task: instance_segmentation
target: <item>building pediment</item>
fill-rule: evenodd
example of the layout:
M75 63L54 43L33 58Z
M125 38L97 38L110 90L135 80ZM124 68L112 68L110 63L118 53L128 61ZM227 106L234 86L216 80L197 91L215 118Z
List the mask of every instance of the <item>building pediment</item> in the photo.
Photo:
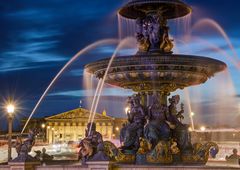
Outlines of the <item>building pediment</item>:
M90 111L82 108L79 108L69 111L63 113L57 114L56 115L45 118L47 120L57 120L74 119L88 119L90 115ZM114 118L97 113L96 112L95 119L113 120L112 119Z

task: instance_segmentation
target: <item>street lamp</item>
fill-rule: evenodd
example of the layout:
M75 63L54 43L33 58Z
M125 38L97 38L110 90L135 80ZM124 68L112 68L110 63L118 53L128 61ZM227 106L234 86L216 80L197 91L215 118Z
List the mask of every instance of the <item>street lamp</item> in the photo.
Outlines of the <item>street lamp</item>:
M12 158L11 157L11 151L12 145L11 147L12 143L11 145L12 139L12 131L13 117L15 109L14 105L12 104L8 104L6 108L8 119L8 160L9 162Z

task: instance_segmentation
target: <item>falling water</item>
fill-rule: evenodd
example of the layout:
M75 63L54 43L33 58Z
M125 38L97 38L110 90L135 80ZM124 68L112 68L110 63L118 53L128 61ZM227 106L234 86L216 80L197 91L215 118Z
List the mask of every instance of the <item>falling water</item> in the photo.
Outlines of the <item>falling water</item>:
M183 17L174 19L175 20L171 20L170 22L171 26L172 24L174 25L170 27L176 30L173 30L175 36L178 37L185 36L189 36L191 34L192 20L192 15L191 13Z
M215 92L211 91L211 94L207 94L209 95L208 99L217 103L211 107L210 110L215 113L219 113L219 107L222 106L226 107L225 106L229 105L233 106L235 102L237 101L232 98L228 96L232 96L236 95L235 88L233 84L232 79L230 73L226 73L223 75L218 75L217 78L212 81L208 82L204 85L205 87L201 86L202 87L194 87L194 95L191 95L191 101L197 100L199 101L207 98L203 96L202 95L201 91L206 91L210 86L214 88L217 84L219 90ZM185 40L176 40L187 46L189 42L193 42L189 40L197 40L198 44L199 42L204 46L200 46L201 48L204 47L201 51L203 52L206 50L210 50L215 51L221 55L222 56L226 57L227 61L230 61L235 67L239 69L239 66L233 58L224 50L220 48L214 44L199 37L195 36L190 36L188 37L189 39L187 43ZM192 110L191 102L190 103L189 89L185 89L184 91L187 104L188 110ZM203 105L199 104L193 106L193 108L194 112L199 113L204 113L204 110L200 110L198 109L202 109ZM215 121L215 122L222 123L226 120L226 116L222 119L220 119L217 115ZM190 120L193 131L195 129L194 125L193 118L194 117L190 116ZM201 120L198 118L201 118L201 114L197 114L196 116L198 121ZM225 102L224 103L222 99L226 99L227 96L229 100L230 101ZM228 89L227 92L222 89ZM206 90L203 89L207 86ZM224 78L224 80L222 79L220 78ZM192 111L188 112L191 113ZM179 50L176 51L179 52ZM181 49L183 48L178 48Z
M200 46L203 47L205 46L207 48L203 50L205 50L209 49L218 53L224 57L226 57L227 61L231 62L231 64L232 64L238 69L240 69L240 65L237 64L237 63L232 56L230 56L227 52L216 45L208 41L196 36L194 37L195 36L191 36L192 41L193 40L197 40L198 43L202 43L200 44L204 46Z
M80 56L85 53L92 49L97 47L97 46L116 43L120 42L116 39L103 39L105 40L100 40L88 46L81 50L68 61L64 66L58 73L51 82L40 98L30 115L22 130L21 134L23 133L27 125L34 114L36 110L48 92L52 86L56 81L69 66Z
M90 96L92 96L92 90L95 89L95 82L94 75L89 73L85 70L84 69L83 78L83 89L85 89L85 96L88 96L85 100L86 103L84 104L85 106L85 108L90 108L91 97Z
M238 55L235 49L230 40L230 39L222 27L215 21L213 19L205 18L200 20L195 24L194 25L192 28L192 33L195 30L207 25L211 26L212 27L218 31L223 37L231 50L232 51L234 56L237 59L235 60L239 60ZM238 63L239 65L239 62Z
M90 114L91 118L91 124L89 132L88 136L89 134L90 136L91 127L92 129L92 124L94 120L96 113L97 108L98 106L99 100L101 96L103 88L104 83L108 73L113 61L120 49L122 49L124 46L136 44L136 42L135 38L131 37L129 37L124 39L119 43L119 44L113 54L109 62L108 66L106 70L103 78L102 81L99 81L100 87L97 94L96 95L97 97L94 96L95 100L96 100L96 102L94 101L93 100L91 109L92 107L94 108L93 112L91 112ZM97 93L97 90L96 91ZM92 116L91 114L92 113Z
M187 102L187 106L189 114L190 121L192 130L194 131L195 129L193 118L191 104L189 91L186 87L184 90L184 94L186 102Z
M94 109L95 111L94 105L95 107L96 101L96 97L99 93L99 91L102 81L102 79L100 79L97 85L97 86L94 96L91 106L90 113L88 121L88 123L91 122L93 116L92 115Z
M118 15L118 29L119 39L121 40L127 37L130 37L135 35L136 29L136 21L132 19L128 19L123 17L119 14Z

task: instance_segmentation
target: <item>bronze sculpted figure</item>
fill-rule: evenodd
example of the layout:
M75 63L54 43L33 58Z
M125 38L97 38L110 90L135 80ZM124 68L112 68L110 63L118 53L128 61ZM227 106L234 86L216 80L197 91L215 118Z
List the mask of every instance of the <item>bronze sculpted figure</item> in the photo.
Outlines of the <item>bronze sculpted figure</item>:
M173 46L172 40L169 37L169 27L167 26L167 22L165 18L163 16L164 10L160 8L157 13L153 13L149 12L144 18L138 18L136 21L136 38L139 44L139 48L140 52L146 52L150 50L155 50L160 49L161 52L166 53L171 53Z
M87 136L82 140L80 141L79 148L80 146L79 153L79 159L81 159L83 163L86 163L86 161L109 161L110 159L108 155L104 152L104 144L102 136L99 132L96 131L96 125L94 122L90 123L92 122L88 123L87 128L85 132L85 136Z
M169 98L169 102L170 104L168 108L169 110L169 114L167 115L167 119L171 124L176 126L182 124L180 120L184 118L182 114L184 113L184 106L185 105L181 104L181 110L179 111L177 111L177 106L180 100L180 96L178 95L174 95L176 96L172 96L172 98Z
M144 131L144 135L147 140L151 143L153 149L156 145L157 145L159 141L168 141L170 138L170 128L166 121L166 116L168 112L168 108L166 105L160 104L159 98L160 98L156 93L153 97L153 100L152 105L149 106L148 113L148 124L145 126Z
M29 129L29 131L27 139L26 139L23 143L21 138L19 135L17 138L15 148L16 146L16 151L18 155L15 159L12 160L12 162L19 162L34 161L38 161L38 160L27 154L32 151L31 150L35 143L35 136L37 133L38 132L34 129L35 130Z
M126 125L124 137L123 145L121 148L121 149L126 150L131 150L135 152L138 150L139 146L139 138L142 137L143 137L143 132L145 121L145 114L143 106L140 103L140 97L137 95L130 97L129 100L130 106L130 110L128 114L128 124Z

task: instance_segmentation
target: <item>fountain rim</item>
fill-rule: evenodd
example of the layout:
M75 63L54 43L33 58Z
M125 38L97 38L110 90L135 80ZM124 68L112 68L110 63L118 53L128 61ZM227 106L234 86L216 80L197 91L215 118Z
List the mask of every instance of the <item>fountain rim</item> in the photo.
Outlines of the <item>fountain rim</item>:
M128 3L124 6L118 10L118 14L125 18L130 19L136 19L140 17L140 18L145 16L146 14L138 9L136 9L140 7L139 6L146 4L154 6L162 4L169 5L170 5L175 9L173 10L179 9L177 13L173 11L164 16L165 19L174 19L183 17L191 13L192 12L192 8L190 6L183 2L178 0L171 1L167 0L154 0L146 1L136 0Z
M177 79L171 82L176 84L176 89L170 91L172 92L179 88L182 89L189 86L198 85L204 83L216 74L226 70L227 68L227 64L219 60L207 57L191 55L171 54L149 54L141 55L137 54L132 56L116 56L112 63L110 67L111 71L107 74L112 79L111 76L118 75L122 74L127 75L126 81L119 81L118 79L110 80L106 83L114 86L119 87L130 89L137 92L144 91L152 91L152 88L148 89L148 85L147 87L140 90L134 86L132 81L129 85L128 83L130 74L136 71L140 74L140 78L144 73L154 73L153 76L158 77L159 73L163 73L167 76L171 71L171 74L176 75L176 73L180 75L187 73L195 77L202 74L201 80L197 81L193 80L189 80L180 81ZM110 58L106 58L88 64L84 66L84 70L90 74L95 75L99 80L104 75L108 65ZM141 80L140 84L145 83L149 80L149 76ZM160 91L162 87L159 84L159 88L154 89ZM169 80L166 80L166 83L169 84ZM161 84L165 84L164 83L161 79ZM134 75L132 79L136 78ZM160 81L157 79L156 83ZM183 84L185 81L185 85Z
M186 61L184 59L191 59L196 61L199 60L208 62L212 62L222 66L226 69L227 68L227 64L222 61L212 58L208 57L195 55L177 54L155 54L149 53L151 54L140 54L130 55L116 56L116 57L113 62L114 63L120 60L129 59L144 58L148 59L147 58L151 59L156 58L167 58L168 60L179 58L183 59L181 61L182 62ZM105 59L101 59L88 64L84 65L84 69L86 69L94 65L105 62L110 60L112 58L103 58Z

